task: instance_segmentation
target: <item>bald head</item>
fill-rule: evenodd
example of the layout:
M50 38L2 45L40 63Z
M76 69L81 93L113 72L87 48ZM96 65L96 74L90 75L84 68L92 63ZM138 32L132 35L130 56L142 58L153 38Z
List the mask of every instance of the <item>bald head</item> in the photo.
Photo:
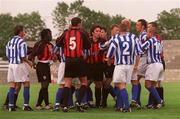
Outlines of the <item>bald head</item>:
M130 20L125 18L125 19L122 20L121 23L122 24L126 25L128 29L128 31L130 31L131 25L131 21Z

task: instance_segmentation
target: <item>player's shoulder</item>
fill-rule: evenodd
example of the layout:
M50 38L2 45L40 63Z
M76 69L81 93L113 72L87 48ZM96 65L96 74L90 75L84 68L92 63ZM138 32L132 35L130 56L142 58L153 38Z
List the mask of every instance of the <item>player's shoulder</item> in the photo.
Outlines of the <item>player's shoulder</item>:
M156 37L152 37L148 40L146 40L152 43L159 42L159 41Z
M136 39L137 37L134 33L128 32L127 35L129 37Z
M19 36L14 36L12 37L11 37L10 41L15 41L13 42L17 41L15 42L19 41L18 42L24 41L23 38L22 38Z

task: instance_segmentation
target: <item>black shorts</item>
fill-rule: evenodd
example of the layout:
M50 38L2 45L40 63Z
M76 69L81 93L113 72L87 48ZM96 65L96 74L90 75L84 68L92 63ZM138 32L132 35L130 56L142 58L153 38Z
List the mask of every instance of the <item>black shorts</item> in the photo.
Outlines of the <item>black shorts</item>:
M103 68L102 70L103 65L101 64L88 64L88 76L87 74L88 80L98 81L102 81L103 79Z
M69 78L82 77L87 76L87 71L85 70L87 70L85 62L83 59L76 59L66 58L65 67L65 72L64 77L71 77Z
M38 78L38 82L41 82L46 81L51 82L51 76L49 63L44 63L38 62L37 66L36 67L36 73Z
M103 64L103 72L106 78L112 78L113 77L114 67L116 66L112 65L110 66L106 64Z

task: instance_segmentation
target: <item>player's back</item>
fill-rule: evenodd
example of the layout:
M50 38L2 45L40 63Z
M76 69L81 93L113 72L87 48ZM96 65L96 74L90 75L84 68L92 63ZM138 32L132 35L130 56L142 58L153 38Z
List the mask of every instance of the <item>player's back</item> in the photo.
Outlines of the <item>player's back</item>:
M27 54L27 45L22 38L18 36L15 36L12 38L11 39L7 44L6 47L6 55L8 59L9 63L13 64L17 64L22 63L22 57L25 57Z
M148 58L147 63L151 63L162 62L161 59L162 48L162 44L160 42L156 37L153 37L151 38L147 41L141 46L143 48L141 49L147 50L148 56Z
M123 64L128 65L126 64L130 65L134 64L135 57L137 48L138 47L137 44L137 39L135 35L130 33L128 33L124 35L119 35L119 36L115 38L115 41L117 45L117 48L115 58L117 62L117 64Z

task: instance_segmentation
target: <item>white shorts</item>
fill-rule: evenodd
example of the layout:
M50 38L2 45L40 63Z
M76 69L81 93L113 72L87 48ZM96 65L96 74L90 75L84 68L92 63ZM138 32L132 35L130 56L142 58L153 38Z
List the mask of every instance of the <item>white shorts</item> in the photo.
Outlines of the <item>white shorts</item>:
M65 66L65 62L61 62L59 65L58 71L58 75L57 84L65 84L64 80Z
M24 63L20 63L22 64L9 64L8 71L7 81L10 82L24 82L29 81L29 77L28 64Z
M149 64L147 67L147 70L145 76L145 80L156 81L160 81L164 80L164 72L162 63L151 63L153 64Z
M137 75L144 76L145 78L145 74L147 69L148 64L147 63L147 58L148 57L144 56L142 58L141 56L138 67Z
M130 82L132 78L132 74L134 66L135 65L116 65L114 70L113 77L113 82L116 83L122 83L120 82L126 83L130 83Z
M137 74L137 70L136 72L132 72L132 76L131 80L138 80Z

